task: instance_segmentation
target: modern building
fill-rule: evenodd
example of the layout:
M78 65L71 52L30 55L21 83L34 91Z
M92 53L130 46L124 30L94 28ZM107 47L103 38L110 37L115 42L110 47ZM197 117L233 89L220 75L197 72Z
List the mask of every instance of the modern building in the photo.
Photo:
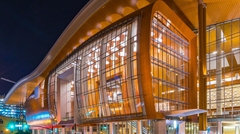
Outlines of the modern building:
M20 119L20 118L24 119L25 118L25 114L26 112L23 106L24 105L20 103L20 104L11 105L9 104L5 104L4 101L5 96L3 95L1 96L0 97L0 116L2 116L12 118Z
M16 131L14 132L21 131L27 131L28 129L28 127L26 123L25 114L26 112L23 106L23 104L17 104L13 105L9 104L4 104L4 100L5 96L3 95L1 96L0 97L0 134L3 133L10 133Z
M197 8L205 5L201 1L193 0L157 0L124 0L120 1L108 0L96 1L92 0L78 13L56 42L39 66L30 74L15 84L5 98L5 104L25 104L27 121L34 133L70 133L75 132L80 133L129 134L166 133L170 134L183 133L193 134L202 132L202 128L211 133L239 133L239 96L240 46L239 35L240 27L238 9L239 2L232 0L227 2L216 0L214 2L206 1L207 11L207 17L201 17L202 10ZM206 70L206 88L201 88L202 84L201 73L202 68ZM197 42L206 39L206 50L202 53L198 53L198 48L201 49L203 45ZM199 21L198 17L202 20L206 20L206 26ZM201 63L205 56L206 65ZM209 122L201 127L197 126ZM231 9L224 6L232 6Z

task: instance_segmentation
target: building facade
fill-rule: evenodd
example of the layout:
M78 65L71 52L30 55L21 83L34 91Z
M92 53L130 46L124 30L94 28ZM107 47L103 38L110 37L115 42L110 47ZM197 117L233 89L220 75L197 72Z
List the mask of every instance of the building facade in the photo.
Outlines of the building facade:
M198 133L198 118L197 114L207 112L208 121L207 128L208 133L239 133L238 121L239 107L239 74L240 54L239 35L240 27L239 19L208 25L206 29L207 43L206 51L207 55L207 109L198 109L199 92L198 75L198 58L197 29L190 29L186 24L186 20L170 8L168 1L143 0L133 1L103 1L92 1L78 14L58 40L35 72L15 85L7 97L7 103L19 103L15 98L19 97L25 101L26 111L26 118L34 133L64 133L128 134L159 134L170 134L181 133L194 134ZM104 15L108 17L98 17Z
M125 17L101 31L84 42L71 53L53 69L45 80L48 80L47 88L48 92L47 96L50 113L57 131L61 131L70 132L74 126L74 131L82 132L107 133L141 133L155 133L158 131L177 131L173 126L173 121L169 121L167 129L159 130L155 126L159 120L166 118L164 112L183 110L197 108L195 104L189 101L196 102L196 85L190 83L190 79L196 79L196 71L190 64L196 66L196 54L196 35L189 29L183 30L172 22L177 21L183 24L180 19L176 18L171 20L161 12L160 8L168 6L162 2L157 2ZM166 126L167 122L160 121L162 125ZM195 93L195 97L190 97L189 94ZM165 11L172 12L168 7ZM184 122L184 120L179 120L178 123Z
M234 19L234 20L222 22L214 25L207 26L207 74L208 72L207 79L208 79L207 84L207 103L208 115L209 127L214 131L218 125L218 131L222 131L230 133L235 133L235 131L239 133L239 127L238 123L239 113L240 100L239 91L240 90L239 85L239 81L240 79L239 74L240 56L239 33L239 19Z

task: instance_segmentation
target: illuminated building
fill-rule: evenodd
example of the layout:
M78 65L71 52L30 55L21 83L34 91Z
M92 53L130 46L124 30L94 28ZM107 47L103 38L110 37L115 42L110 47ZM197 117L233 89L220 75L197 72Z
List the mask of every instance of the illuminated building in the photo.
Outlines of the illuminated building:
M22 105L23 104L18 104L14 105L6 104L4 102L4 96L0 96L0 116L8 117L13 118L19 119L23 117L24 119L25 115L25 111Z
M11 104L17 103L21 100L26 101L27 119L34 133L41 131L68 132L75 131L79 132L116 133L168 133L198 133L198 125L197 114L207 112L208 118L208 131L229 131L223 127L228 120L226 115L230 115L230 119L237 118L238 97L239 63L239 29L238 20L231 20L240 16L236 16L229 18L214 18L223 23L218 23L208 18L206 31L207 49L205 53L197 53L197 36L194 32L198 31L199 39L203 35L197 26L196 11L188 12L187 8L197 7L197 1L170 1L140 0L126 1L104 0L100 1L90 1L74 19L59 38L43 61L33 73L16 83L7 96L6 103ZM201 94L202 89L197 89L203 84L197 84L197 58L200 59L207 55L207 94L198 97L208 99L205 105L202 101L197 103L198 93ZM208 110L198 109L198 104L206 106ZM238 131L238 126L233 125L234 131ZM184 11L186 17L178 11ZM231 21L223 22L230 18ZM173 3L178 7L174 8ZM202 82L201 77L198 82Z

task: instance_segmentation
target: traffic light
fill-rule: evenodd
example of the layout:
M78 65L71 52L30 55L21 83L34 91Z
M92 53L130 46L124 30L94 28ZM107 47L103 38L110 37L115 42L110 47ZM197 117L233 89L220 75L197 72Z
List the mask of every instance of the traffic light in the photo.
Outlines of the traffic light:
M7 127L10 131L16 130L15 129L15 124L12 122L10 122Z
M26 124L24 124L23 127L23 129L28 129L28 125Z

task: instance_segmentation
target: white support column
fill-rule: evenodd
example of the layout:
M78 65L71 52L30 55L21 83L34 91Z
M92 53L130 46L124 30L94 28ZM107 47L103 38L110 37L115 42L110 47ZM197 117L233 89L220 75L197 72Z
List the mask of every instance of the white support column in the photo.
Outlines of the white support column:
M224 103L221 103L222 97L223 92L221 86L222 88L222 58L218 58L221 57L222 51L222 46L221 48L222 43L221 43L223 39L222 38L223 34L222 36L221 28L218 26L216 26L216 48L217 54L216 52L216 57L219 57L217 58L216 59L216 103L217 101L216 108L216 114L218 115L222 115L222 104Z
M207 134L207 131L199 131L199 134Z
M65 128L63 128L61 129L62 133L63 134L65 134Z
M185 134L185 122L183 122L179 124L179 134Z
M87 134L87 126L85 126L84 129L84 134Z
M109 134L114 134L113 129L113 123L111 123L113 122L109 123Z
M93 134L93 127L91 126L89 126L89 134Z
M34 132L37 130L33 129L32 130L32 134L38 134Z
M44 129L44 134L47 134L47 129Z
M222 134L222 122L220 120L217 125L217 130L218 128L217 134Z
M158 121L154 122L154 133L157 134L167 134L166 129L166 121L164 120L162 121Z
M239 134L239 126L235 126L235 134Z
M142 134L142 121L140 120L138 121L137 122L137 134Z

